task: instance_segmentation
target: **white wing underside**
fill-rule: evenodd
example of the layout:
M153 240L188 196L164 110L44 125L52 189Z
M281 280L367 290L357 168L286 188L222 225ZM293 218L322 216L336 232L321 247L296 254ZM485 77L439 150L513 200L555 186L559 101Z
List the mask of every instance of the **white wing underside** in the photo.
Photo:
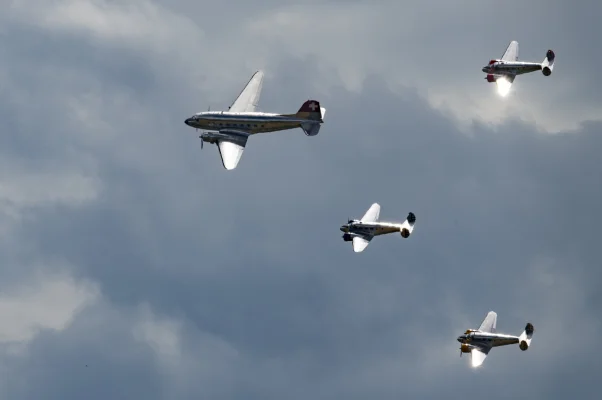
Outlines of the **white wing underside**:
M238 143L227 141L219 141L218 146L223 165L225 169L230 170L235 169L243 153L246 143L246 139L243 144L242 140Z
M253 75L245 87L231 106L229 110L231 112L253 112L256 110L260 97L264 75L263 71L259 70Z
M260 97L264 75L263 71L256 71L229 109L230 112L253 112L256 110ZM229 140L220 140L218 143L219 152L225 169L230 170L235 169L239 162L246 146L247 139L237 136Z
M496 79L496 85L500 92L507 93L512 85L516 75L505 74ZM507 48L502 57L501 60L506 61L513 62L518 60L519 46L517 41L512 41Z
M473 367L478 367L483 364L484 360L485 360L490 349L487 349L473 348L471 352L471 363Z
M519 50L519 46L517 41L512 41L507 48L502 57L501 60L506 61L517 61L518 59Z
M497 320L497 315L494 311L490 311L485 318L479 328L479 331L490 333L495 333Z
M373 237L368 235L359 235L353 237L352 243L354 252L358 253L363 251L369 244ZM379 218L380 210L380 205L374 202L364 215L361 220L361 222L366 223L370 223L377 222Z
M363 251L368 245L372 239L372 237L370 236L354 236L352 242L354 252L358 253Z
M363 217L362 216L361 222L377 222L379 218L380 210L380 206L378 203L374 203L368 210Z

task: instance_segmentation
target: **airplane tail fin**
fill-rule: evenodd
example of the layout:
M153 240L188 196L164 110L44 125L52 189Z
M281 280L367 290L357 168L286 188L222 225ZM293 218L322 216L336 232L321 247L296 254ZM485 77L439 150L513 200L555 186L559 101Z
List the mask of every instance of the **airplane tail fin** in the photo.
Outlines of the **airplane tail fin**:
M548 50L546 54L546 56L542 63L542 73L546 76L552 75L551 74L553 70L555 58L555 54L553 50Z
M519 337L519 346L522 351L526 351L530 346L532 338L534 331L534 327L531 323L527 323L527 324L524 331L523 332Z
M404 238L408 238L412 232L416 221L416 217L414 213L410 212L407 217L403 224L401 225L400 232L402 237Z
M314 136L318 134L320 130L321 125L320 124L324 122L323 120L326 110L325 108L321 107L319 102L316 100L307 100L301 107L294 117L307 120L307 122L301 123L301 127L307 136Z
M326 110L320 106L320 103L316 100L307 100L301 107L295 115L297 117L303 119L307 119L309 120L323 122L323 118Z

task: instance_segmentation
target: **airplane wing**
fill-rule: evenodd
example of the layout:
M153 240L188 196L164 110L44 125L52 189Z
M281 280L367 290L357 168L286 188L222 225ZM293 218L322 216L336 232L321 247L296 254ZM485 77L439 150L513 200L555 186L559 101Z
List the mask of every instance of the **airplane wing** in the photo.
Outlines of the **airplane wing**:
M372 239L374 237L372 236L367 236L361 235L363 236L354 236L352 242L354 252L358 253L363 251L368 245Z
M380 210L380 206L378 203L374 203L368 210L363 217L362 216L361 222L377 222L379 218Z
M264 74L262 70L255 72L255 73L229 109L230 112L254 112L257 106L260 97Z
M243 153L245 147L233 142L225 141L219 141L218 146L224 167L228 170L235 169Z
M519 46L517 41L512 41L507 48L502 57L501 60L506 61L517 61L518 59L519 50Z
M502 76L498 76L495 82L497 87L497 90L500 95L505 96L509 93L516 75L504 75Z
M491 348L478 347L474 347L471 351L471 363L473 367L478 367L482 365L489 352Z
M241 131L227 130L223 130L219 132L230 135L224 139L220 139L217 144L224 167L228 170L235 169L242 155L246 145L248 137L248 133Z
M490 311L485 318L479 328L479 331L491 333L495 333L497 320L497 315L494 311Z

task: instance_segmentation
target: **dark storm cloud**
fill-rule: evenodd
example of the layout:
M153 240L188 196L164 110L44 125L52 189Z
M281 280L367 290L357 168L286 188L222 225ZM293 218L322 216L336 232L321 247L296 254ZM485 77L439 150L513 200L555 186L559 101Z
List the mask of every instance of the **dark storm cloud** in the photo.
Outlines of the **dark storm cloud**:
M112 60L110 47L90 52L86 37L74 42L54 42L57 54L66 54L71 47L81 57L64 61L73 76L59 78L41 90L35 69L9 71L21 83L33 108L54 119L37 132L46 148L34 143L34 122L23 116L23 104L0 103L3 120L9 121L12 132L2 135L2 155L29 165L34 174L39 158L59 172L75 170L98 180L97 197L78 206L38 204L27 217L11 228L11 243L27 243L26 250L4 246L12 269L25 259L65 260L72 275L99 283L104 301L83 310L63 332L40 332L29 345L27 354L3 356L2 368L20 379L1 382L7 398L96 398L141 396L151 399L198 397L233 399L320 398L461 398L487 392L491 398L521 397L560 398L570 393L581 398L594 398L596 379L600 374L599 350L591 345L600 335L599 310L600 250L595 244L600 217L602 169L598 162L600 122L587 123L576 133L547 135L516 119L494 128L474 122L470 134L460 132L453 121L433 109L410 87L394 93L381 76L369 76L360 94L336 85L318 98L328 110L321 134L308 138L299 130L256 137L250 142L237 171L223 171L215 145L201 150L194 132L182 123L211 94L179 80L170 87L156 65L146 69L136 54ZM277 57L269 67L260 108L291 113L317 91L309 84L325 70L316 56ZM468 327L476 328L491 308L499 313L498 331L519 334L528 320L537 327L532 349L524 353L513 347L494 350L482 369L474 371L458 359L456 336ZM349 217L360 217L374 200L382 205L381 219L402 220L410 210L417 214L416 230L408 241L396 235L375 239L363 254L354 254L337 229ZM161 356L137 334L139 322L164 318L181 322L176 356ZM232 76L227 83L235 91L222 93L226 107L249 76ZM88 114L88 119L78 119L66 97L73 97ZM140 316L135 307L147 303L156 316ZM31 32L26 45L35 48L41 33ZM23 64L16 46L5 51ZM573 331L578 339L561 343Z

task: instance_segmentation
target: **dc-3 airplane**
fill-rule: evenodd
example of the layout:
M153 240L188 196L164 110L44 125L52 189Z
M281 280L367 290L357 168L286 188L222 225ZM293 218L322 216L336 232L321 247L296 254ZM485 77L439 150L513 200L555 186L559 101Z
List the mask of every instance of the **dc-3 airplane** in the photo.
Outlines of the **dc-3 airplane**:
M460 356L464 353L471 353L472 366L475 367L481 366L489 352L493 347L497 347L514 344L519 344L519 348L523 351L526 351L530 345L534 331L534 326L529 322L520 336L516 336L496 333L497 314L491 310L485 318L478 330L470 329L456 339L461 343L460 350Z
M516 76L523 74L541 70L544 76L550 76L553 70L555 58L555 54L553 50L548 50L545 58L542 63L532 62L518 62L519 46L517 41L512 41L507 48L501 59L491 60L488 65L482 68L482 71L488 75L485 78L488 82L497 84L498 92L503 96L508 94Z
M353 249L356 253L361 252L366 248L374 236L392 233L399 232L403 238L408 238L413 231L416 218L412 211L408 214L407 218L403 223L379 222L379 216L381 207L378 203L374 203L360 220L349 219L347 224L340 227L340 231L344 232L343 239L345 242L352 241Z
M185 124L194 128L208 130L200 135L201 145L205 142L217 144L221 157L223 165L227 170L235 169L238 164L250 136L259 133L287 130L300 127L309 136L314 136L318 134L326 111L316 100L309 100L304 103L296 114L283 114L255 112L261 92L264 74L262 71L256 71L245 87L231 106L228 111L212 111L200 112L185 120Z

